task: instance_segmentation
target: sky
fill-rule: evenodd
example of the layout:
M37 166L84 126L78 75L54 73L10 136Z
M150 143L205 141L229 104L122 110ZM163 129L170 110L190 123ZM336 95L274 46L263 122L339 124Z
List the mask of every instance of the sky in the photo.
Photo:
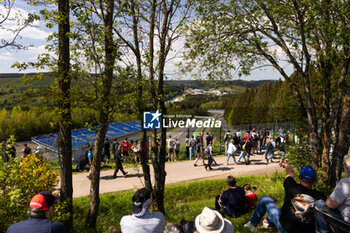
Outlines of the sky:
M41 21L37 21L30 27L28 27L21 32L17 42L28 47L26 50L19 50L7 48L0 49L0 73L20 73L33 72L48 71L44 70L28 69L24 71L20 71L16 68L10 68L16 62L22 63L25 62L35 62L40 54L46 52L45 47L48 43L46 39L54 29L49 29L45 27L45 22ZM252 71L250 76L240 77L240 79L249 80L278 79L283 79L277 71L271 67L267 67L262 69ZM29 12L35 12L39 13L40 7L34 6L29 6L23 2L16 0L10 16L13 17L18 14L19 14L25 17ZM181 76L177 75L177 68L175 64L182 59L178 57L167 64L166 69L169 79L191 79L191 75L189 74ZM0 39L11 39L13 35L8 29L13 29L17 27L15 22L11 21L7 21L0 26ZM183 46L183 41L178 41L174 48L175 52L178 52ZM2 2L4 1L0 1L0 22L1 20L1 15L4 15L5 11ZM287 67L287 72L291 74L292 70L291 67ZM233 78L238 80L238 76Z

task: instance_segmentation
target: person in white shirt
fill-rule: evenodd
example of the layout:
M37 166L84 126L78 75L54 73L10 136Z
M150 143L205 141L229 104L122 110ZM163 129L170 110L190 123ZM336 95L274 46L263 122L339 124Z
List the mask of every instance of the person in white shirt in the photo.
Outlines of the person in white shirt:
M149 210L152 202L151 196L149 191L147 188L143 188L136 191L132 199L133 203L132 215L128 215L121 218L120 224L122 233L163 233L165 228L166 223L165 220L164 215L160 212L151 213Z
M315 215L315 219L316 233L322 233L331 232L329 225L325 218L325 214L330 215L334 218L344 221L350 224L350 155L344 156L344 165L345 173L347 177L339 181L336 186L334 190L330 196L325 202L321 200L315 202L315 210L314 208Z
M229 142L227 153L228 153L227 162L226 160L227 166L229 161L229 160L231 156L232 156L234 163L235 164L236 164L236 160L235 157L237 150L236 146L234 145L234 141L235 140L231 139L230 144Z

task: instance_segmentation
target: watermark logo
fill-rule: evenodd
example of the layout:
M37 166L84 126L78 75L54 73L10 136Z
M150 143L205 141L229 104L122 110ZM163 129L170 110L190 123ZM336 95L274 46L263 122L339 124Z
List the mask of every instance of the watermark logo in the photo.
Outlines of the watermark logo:
M143 128L146 129L160 129L161 127L161 120L160 116L162 115L159 111L158 109L156 112L144 112L143 115Z
M208 128L219 128L223 125L221 121L209 116L203 116L181 115L178 114L174 115L163 115L158 110L155 112L143 112L143 129L149 129L172 128L199 128L203 127ZM161 121L161 116L163 117ZM178 118L178 120L174 119Z

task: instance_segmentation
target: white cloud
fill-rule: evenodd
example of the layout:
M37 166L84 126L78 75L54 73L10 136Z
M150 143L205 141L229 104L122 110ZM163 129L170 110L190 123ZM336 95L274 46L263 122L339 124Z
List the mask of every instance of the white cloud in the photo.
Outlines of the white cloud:
M23 25L23 21L28 17L29 11L26 10L21 8L12 8L9 17L10 18L0 25L0 38L5 39L12 39L14 36L17 30ZM23 38L41 40L45 40L45 39L50 33L47 32L41 29L40 26L41 25L40 21L36 21L32 23L33 26L28 27L21 31L20 36ZM5 17L3 16L7 14L7 12L3 5L0 5L0 18Z

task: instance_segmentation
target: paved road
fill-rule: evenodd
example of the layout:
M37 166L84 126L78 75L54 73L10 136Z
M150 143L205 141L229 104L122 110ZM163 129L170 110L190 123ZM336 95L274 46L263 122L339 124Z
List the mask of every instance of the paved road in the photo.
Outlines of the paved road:
M199 166L195 167L193 165L194 161L172 162L166 163L166 169L167 175L166 180L166 184L181 183L196 180L202 180L224 178L228 175L238 176L249 175L257 175L270 173L277 170L280 171L282 170L277 163L271 163L266 165L263 155L254 155L251 157L252 165L226 165L226 156L214 157L218 164L213 166L214 170L206 171L203 166L198 163ZM140 167L125 169L129 173L125 177L119 172L119 176L115 179L112 178L113 170L103 171L101 172L100 193L116 192L126 190L137 189L143 186L144 181L142 175L142 168ZM87 177L87 173L73 174L73 186L74 190L73 197L89 196L90 182ZM152 178L153 176L153 168L151 168Z

